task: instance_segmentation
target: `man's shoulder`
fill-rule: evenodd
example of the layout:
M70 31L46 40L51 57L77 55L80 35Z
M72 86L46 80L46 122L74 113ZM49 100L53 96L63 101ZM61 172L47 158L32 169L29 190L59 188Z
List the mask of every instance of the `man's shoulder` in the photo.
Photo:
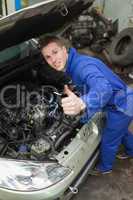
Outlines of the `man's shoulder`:
M89 62L90 61L98 62L97 61L99 60L97 58L92 56L79 51L80 50L78 50L74 48L70 48L69 53L69 55L73 57L74 58L73 61L77 60L80 61L84 60Z
M77 56L76 60L80 65L81 61L82 63L86 63L92 65L98 65L96 64L101 65L103 64L104 66L104 63L99 59L95 57L89 55L81 54L79 53Z

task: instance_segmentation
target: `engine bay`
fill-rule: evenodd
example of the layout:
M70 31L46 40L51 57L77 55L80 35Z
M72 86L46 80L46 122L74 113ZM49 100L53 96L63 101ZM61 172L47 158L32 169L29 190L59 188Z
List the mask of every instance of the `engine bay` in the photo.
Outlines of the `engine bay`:
M36 160L36 161L48 159L54 159L54 155L57 155L67 144L71 142L72 138L74 137L81 126L80 121L80 116L68 116L64 114L61 105L61 98L64 92L53 85L43 84L38 80L38 76L36 76L36 81L32 78L30 79L31 73L33 77L33 71L36 71L32 69L23 72L23 79L21 75L22 71L21 69L16 75L12 81L9 80L8 83L1 88L0 117L0 156L2 157L16 159ZM62 78L61 84L65 84L65 78L64 83ZM43 77L44 81L45 79L44 75Z

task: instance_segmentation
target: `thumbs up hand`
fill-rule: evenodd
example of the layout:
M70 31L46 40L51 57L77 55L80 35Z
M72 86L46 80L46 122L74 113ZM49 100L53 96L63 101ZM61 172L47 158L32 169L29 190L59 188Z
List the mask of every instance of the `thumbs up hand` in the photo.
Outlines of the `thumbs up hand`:
M67 96L68 97L62 98L62 101L61 101L64 113L68 115L76 115L81 113L86 107L85 103L82 100L82 99L77 96L69 89L67 85L65 85L64 88L64 92Z

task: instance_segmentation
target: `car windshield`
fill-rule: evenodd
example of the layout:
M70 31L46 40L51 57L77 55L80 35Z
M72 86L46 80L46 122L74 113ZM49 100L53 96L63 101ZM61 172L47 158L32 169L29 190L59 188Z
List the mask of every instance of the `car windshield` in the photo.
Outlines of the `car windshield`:
M0 64L7 62L11 60L13 60L17 58L20 59L20 58L24 58L24 57L29 55L30 47L31 47L30 42L23 42L23 43L7 48L2 51L0 51Z

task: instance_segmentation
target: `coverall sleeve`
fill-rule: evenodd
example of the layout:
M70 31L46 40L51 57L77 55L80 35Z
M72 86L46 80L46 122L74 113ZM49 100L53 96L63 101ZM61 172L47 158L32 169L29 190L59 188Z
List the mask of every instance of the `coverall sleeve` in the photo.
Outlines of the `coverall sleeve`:
M85 102L87 109L88 112L95 112L99 111L107 104L111 97L113 93L113 91L111 85L104 75L94 63L90 64L91 63L87 64L82 62L82 66L80 62L79 65L80 65L78 69L79 71L79 75L82 82L85 86L83 94L81 97L84 102ZM87 91L85 91L87 86Z

